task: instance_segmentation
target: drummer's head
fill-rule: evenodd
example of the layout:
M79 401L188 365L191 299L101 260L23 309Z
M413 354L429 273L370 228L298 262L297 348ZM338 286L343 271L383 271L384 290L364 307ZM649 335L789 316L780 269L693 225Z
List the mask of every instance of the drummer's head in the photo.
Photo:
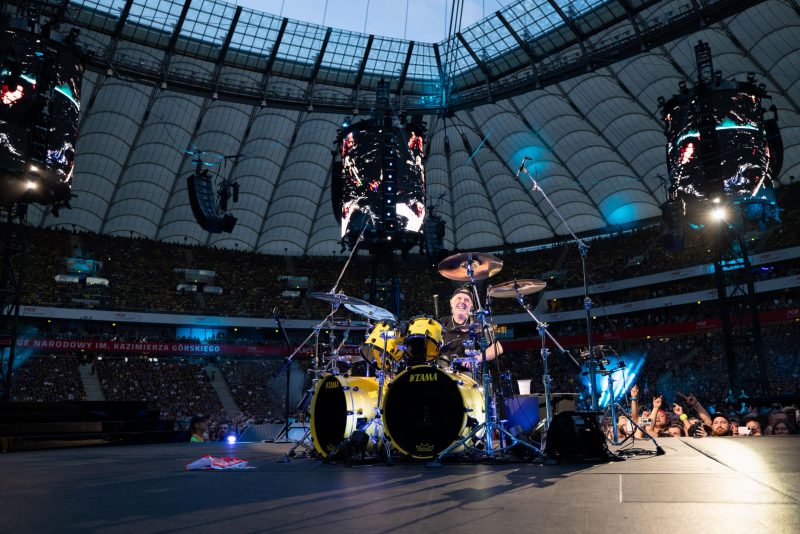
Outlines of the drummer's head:
M473 301L469 286L462 286L455 290L450 300L451 310L452 315L456 322L462 323L466 321L468 318L473 305Z

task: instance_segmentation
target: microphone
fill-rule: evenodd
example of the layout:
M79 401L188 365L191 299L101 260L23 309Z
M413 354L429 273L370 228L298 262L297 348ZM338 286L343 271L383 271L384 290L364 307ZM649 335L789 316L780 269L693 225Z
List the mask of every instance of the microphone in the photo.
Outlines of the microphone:
M525 167L525 162L532 159L526 155L522 160L522 161L518 170L516 174L517 179L518 178Z
M278 307L274 307L272 313L272 315L273 319L278 320Z

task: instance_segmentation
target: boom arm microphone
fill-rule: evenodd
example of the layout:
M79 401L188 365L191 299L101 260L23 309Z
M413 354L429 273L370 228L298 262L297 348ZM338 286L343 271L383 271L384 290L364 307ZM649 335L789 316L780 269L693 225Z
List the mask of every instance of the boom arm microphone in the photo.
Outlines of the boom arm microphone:
M526 156L522 159L520 166L517 171L516 176L518 179L525 166L525 162L531 159L530 157Z

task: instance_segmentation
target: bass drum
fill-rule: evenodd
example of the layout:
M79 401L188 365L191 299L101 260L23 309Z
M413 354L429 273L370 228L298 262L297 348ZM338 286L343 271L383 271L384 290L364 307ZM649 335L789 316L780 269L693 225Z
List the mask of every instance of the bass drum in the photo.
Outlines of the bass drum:
M397 375L389 386L383 405L385 430L393 445L401 452L414 458L423 459L432 459L456 441L464 437L478 424L485 422L484 401L477 383L468 374L452 373L426 365L419 365L410 368ZM452 452L463 452L463 447L459 446Z
M344 439L349 438L355 430L361 429L374 417L378 399L378 383L374 377L347 377L335 375L326 375L316 385L311 403L310 416L310 427L313 444L317 452L325 458L336 453Z

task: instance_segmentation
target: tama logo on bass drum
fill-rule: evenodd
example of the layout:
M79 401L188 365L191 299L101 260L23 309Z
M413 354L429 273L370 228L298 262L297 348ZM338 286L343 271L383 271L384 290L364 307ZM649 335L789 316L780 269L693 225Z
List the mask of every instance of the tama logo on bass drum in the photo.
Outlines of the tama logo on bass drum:
M420 373L414 374L409 376L409 382L429 382L438 381L438 373Z

